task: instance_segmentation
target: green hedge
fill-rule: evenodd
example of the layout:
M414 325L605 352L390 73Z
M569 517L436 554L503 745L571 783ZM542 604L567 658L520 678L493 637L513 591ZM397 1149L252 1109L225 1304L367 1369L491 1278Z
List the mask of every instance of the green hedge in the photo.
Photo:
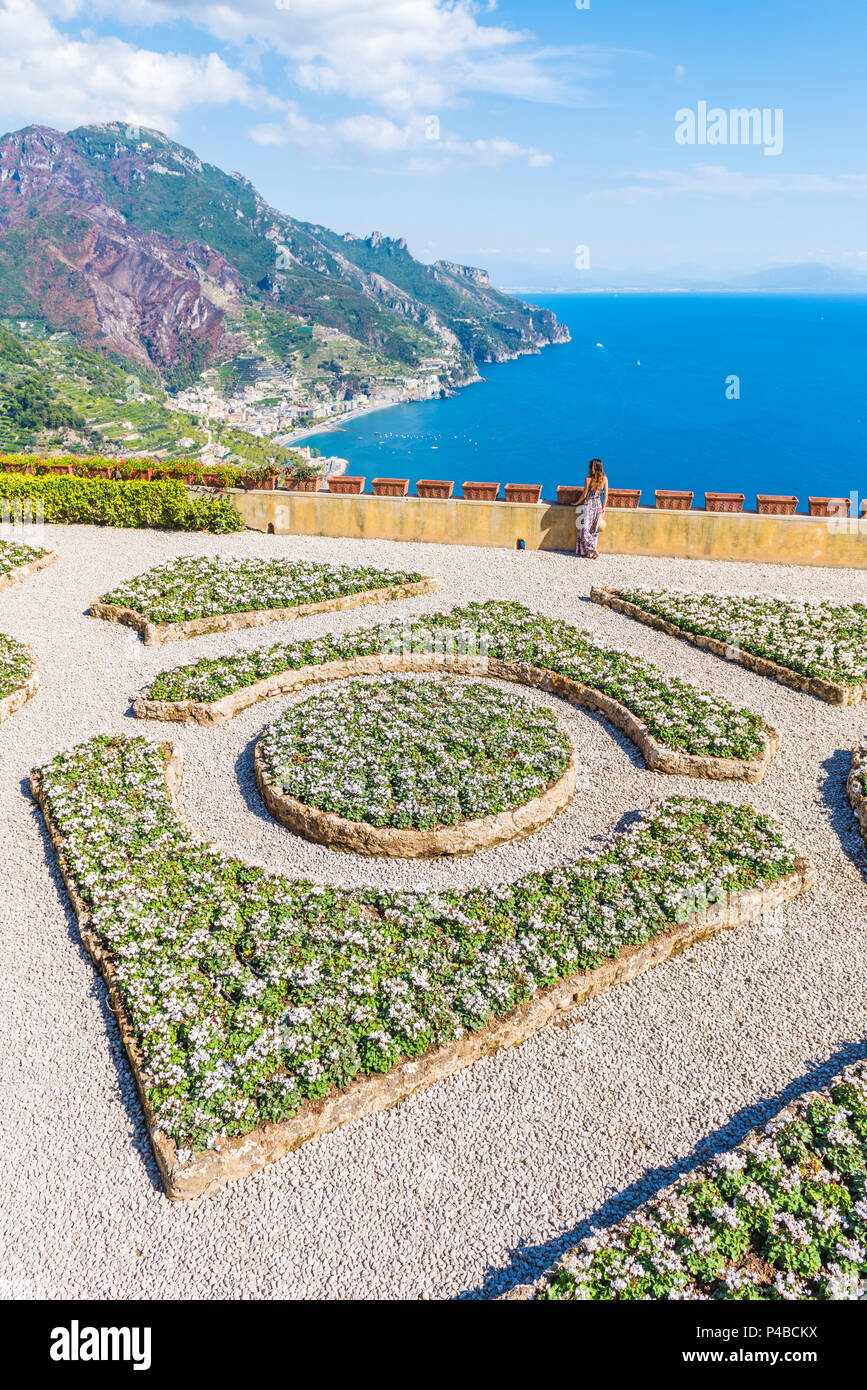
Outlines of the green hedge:
M0 499L42 500L44 507L44 520L48 523L77 523L136 528L156 528L223 533L241 530L244 523L229 501L218 498L190 498L183 484L176 481L124 482L63 476L42 477L0 472Z

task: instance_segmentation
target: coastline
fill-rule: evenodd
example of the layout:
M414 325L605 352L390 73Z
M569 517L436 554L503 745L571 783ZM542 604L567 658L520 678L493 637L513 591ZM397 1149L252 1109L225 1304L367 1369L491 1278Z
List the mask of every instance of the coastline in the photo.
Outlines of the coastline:
M312 435L339 431L344 424L377 411L413 403L419 403L450 398L469 386L485 383L486 379L478 370L478 365L504 365L527 356L540 356L546 348L564 346L572 341L568 326L560 325L565 336L547 340L497 359L491 363L476 364L477 369L474 375L441 387L439 392L421 394L417 391L410 390L396 399L368 401L336 418L331 417L319 424L279 435L278 443L288 446Z
M486 379L479 374L454 384L438 393L421 395L417 392L409 391L398 399L368 401L335 417L328 417L324 421L300 430L295 430L279 436L278 442L287 447L310 436L325 433L339 432L344 424L378 411L414 403L422 403L433 400L441 400L468 386L483 383Z

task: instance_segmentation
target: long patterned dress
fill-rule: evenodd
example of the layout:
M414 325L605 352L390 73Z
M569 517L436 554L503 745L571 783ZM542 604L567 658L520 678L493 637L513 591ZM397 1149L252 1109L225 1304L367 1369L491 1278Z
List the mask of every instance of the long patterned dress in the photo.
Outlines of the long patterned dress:
M576 555L583 557L589 557L595 554L597 550L599 525L603 508L602 492L588 489L582 501L576 506L576 528L577 532Z

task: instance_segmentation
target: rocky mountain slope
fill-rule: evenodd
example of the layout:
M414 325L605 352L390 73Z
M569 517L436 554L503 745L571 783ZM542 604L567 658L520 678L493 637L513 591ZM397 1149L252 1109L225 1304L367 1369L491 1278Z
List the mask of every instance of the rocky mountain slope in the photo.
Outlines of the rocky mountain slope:
M350 394L368 379L395 373L436 373L447 386L476 375L476 363L500 360L568 339L568 331L549 313L494 290L485 271L444 262L424 266L410 255L405 242L376 234L363 238L300 222L271 208L243 175L225 173L156 131L111 124L81 128L65 134L36 125L0 138L0 314L38 320L52 332L70 332L83 347L106 350L157 371L172 389L193 381L207 364L229 361L252 350L284 363L311 333L330 345L351 344L351 356L336 350L316 368L331 374L337 395Z

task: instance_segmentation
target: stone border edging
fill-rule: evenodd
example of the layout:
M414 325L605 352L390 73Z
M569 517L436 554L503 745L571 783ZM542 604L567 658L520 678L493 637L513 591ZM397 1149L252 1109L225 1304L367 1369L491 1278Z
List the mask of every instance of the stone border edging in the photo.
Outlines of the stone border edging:
M706 1162L681 1174L671 1183L638 1206L634 1211L611 1226L603 1228L606 1237L626 1232L634 1226L636 1215L648 1209L652 1209L673 1200L684 1185L706 1171L710 1165ZM826 1093L841 1082L863 1074L864 1062L854 1062L830 1079L824 1091L806 1091L770 1118L775 1122L787 1123L800 1117L814 1102L826 1100ZM583 1242L578 1242L562 1255L532 1283L519 1284L499 1296L496 1301L534 1301L538 1293L562 1271L565 1258L579 1249ZM743 1139L726 1152L749 1154L765 1139L764 1123L759 1121Z
M39 675L38 666L35 654L30 646L26 644L22 644L29 660L29 670L24 682L0 699L0 724L23 707L35 694L39 687Z
M414 859L465 855L527 837L548 822L569 804L574 793L579 768L577 752L573 746L566 772L539 795L517 807L499 813L427 830L379 827L363 822L355 822L305 803L285 793L271 778L264 759L261 738L254 749L254 770L259 791L271 815L292 832L333 849L373 856Z
M104 950L91 926L90 913L80 896L43 793L40 771L35 768L30 779L31 792L42 813L79 926L81 938L107 986L112 1007L137 1086L154 1152L168 1197L176 1201L215 1193L229 1182L248 1175L344 1124L390 1107L504 1047L519 1045L541 1029L559 1012L570 1010L614 985L631 981L647 970L686 951L696 943L744 923L812 888L815 870L799 855L794 872L763 886L731 894L640 945L628 946L593 970L582 970L536 995L503 1018L414 1059L399 1063L386 1074L371 1074L302 1107L289 1121L258 1125L247 1134L222 1140L216 1148L195 1154L187 1164L179 1164L175 1143L155 1126L154 1116L144 1093L139 1050L123 1008L113 958ZM183 768L179 750L168 743L163 744L167 796L174 806Z
M325 600L279 608L249 610L237 613L217 614L175 623L152 623L144 614L124 606L107 604L102 597L92 602L88 611L91 617L131 627L142 637L144 645L152 646L212 633L233 631L279 621L288 621L327 612L347 610L367 605L433 593L441 588L441 582L431 576L420 581L362 591Z
M0 577L0 591L22 581L34 574L59 560L60 556L59 552L51 550L30 561L4 572Z
M762 758L747 760L715 758L668 748L650 734L645 724L618 701L582 683L532 665L489 658L431 653L379 653L282 671L210 702L150 700L142 694L132 701L135 717L219 726L261 700L296 691L308 685L338 679L397 671L447 671L510 681L554 694L573 704L602 715L638 747L649 769L684 776L759 783L780 746L780 735L767 724L768 741Z
M646 625L706 650L793 689L810 694L828 703L840 705L853 705L867 699L867 683L848 685L808 676L770 660L734 647L718 639L706 635L691 632L622 598L613 590L593 586L590 595L591 601L621 613Z
M867 844L867 797L862 788L862 780L867 770L867 746L853 750L851 765L847 780L847 794L851 805L858 819L863 837Z

